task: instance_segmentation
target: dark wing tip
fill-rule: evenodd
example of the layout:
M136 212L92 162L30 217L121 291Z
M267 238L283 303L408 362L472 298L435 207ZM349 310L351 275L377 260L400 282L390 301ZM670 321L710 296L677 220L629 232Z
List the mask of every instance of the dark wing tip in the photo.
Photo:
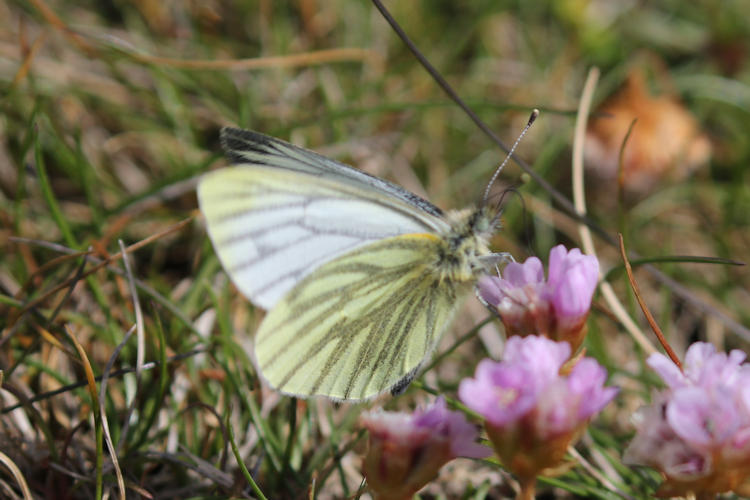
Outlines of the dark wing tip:
M242 155L242 151L258 151L267 150L269 145L276 140L266 135L254 131L232 127L223 127L220 132L220 142L227 158L233 163L241 163L246 162Z
M256 149L252 146L267 144L273 139L266 135L254 131L232 127L223 127L220 132L220 138L222 146L226 151L239 150L245 150L249 148Z
M420 366L418 366L412 370L391 387L390 391L392 396L397 396L404 393L410 384L415 378Z

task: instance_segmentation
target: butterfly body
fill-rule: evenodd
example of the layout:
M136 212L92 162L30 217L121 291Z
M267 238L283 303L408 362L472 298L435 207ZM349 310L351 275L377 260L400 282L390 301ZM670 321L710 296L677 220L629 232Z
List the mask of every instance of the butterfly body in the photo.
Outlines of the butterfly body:
M260 372L270 385L286 394L304 397L320 394L338 400L363 400L389 390L395 393L405 388L434 348L460 302L493 259L487 243L494 229L495 216L487 207L443 213L440 209L402 188L306 150L257 133L235 129L223 129L221 137L229 158L238 165L206 174L198 187L199 200L213 245L233 282L253 303L269 310L255 335L254 359Z
M446 217L450 225L450 230L441 236L443 241L438 249L438 258L434 266L443 279L456 282L469 281L474 282L480 274L486 272L488 257L495 255L489 250L488 240L494 231L494 224L487 208L457 210L449 212Z

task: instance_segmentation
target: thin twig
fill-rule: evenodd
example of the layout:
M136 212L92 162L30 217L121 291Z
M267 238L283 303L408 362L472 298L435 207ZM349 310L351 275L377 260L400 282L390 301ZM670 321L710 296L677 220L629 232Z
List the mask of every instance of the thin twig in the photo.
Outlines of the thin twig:
M668 343L663 333L650 312L641 294L630 265L625 248L623 239L621 234L618 234L620 251L625 267L632 289L641 308L646 318L654 333L672 361L681 369L681 363L679 359Z

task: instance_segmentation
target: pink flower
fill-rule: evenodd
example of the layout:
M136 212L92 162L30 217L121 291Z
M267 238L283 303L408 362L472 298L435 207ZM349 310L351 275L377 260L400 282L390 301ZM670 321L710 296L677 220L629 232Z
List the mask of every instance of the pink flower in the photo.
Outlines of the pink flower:
M368 452L364 460L363 469L375 498L388 499L410 498L437 475L438 470L446 463L457 457L483 458L492 454L490 449L475 442L478 436L477 428L468 422L462 413L448 410L444 398L439 398L434 405L422 411L416 411L412 414L393 412L374 411L365 413L359 419L368 430L370 435Z
M439 397L433 405L425 410L414 412L412 421L415 428L424 429L429 432L433 440L443 439L449 442L452 457L483 458L489 456L491 452L489 448L476 443L478 435L477 426L468 422L462 412L448 410L444 397Z
M707 343L695 343L688 349L682 371L664 355L654 354L646 361L662 378L669 389L657 395L654 404L639 410L636 435L626 451L625 457L628 462L652 466L660 470L666 478L661 491L671 495L714 493L738 490L750 477L750 373L750 365L744 364L745 354L737 350L726 353L717 353L712 345Z
M653 404L642 408L636 413L635 418L638 431L625 452L624 462L634 464L651 465L661 470L667 477L687 479L697 477L704 477L707 473L713 467L710 454L701 454L690 448L686 442L679 438L664 417L666 397L662 394L657 396Z
M601 411L619 392L618 388L604 386L607 376L606 370L593 358L582 358L574 367L567 379L567 385L569 396L572 400L576 400L577 404L568 403L565 407L578 409L574 416L580 421L590 418Z
M479 363L474 379L466 379L461 382L458 393L460 398L468 407L477 412L491 424L499 426L518 420L533 409L539 395L551 382L559 377L559 370L570 354L570 346L566 343L557 343L543 337L530 336L525 338L512 337L508 340L503 356L503 362L499 363L486 359Z
M567 253L563 245L559 245L550 250L548 279L546 290L559 321L576 322L587 315L590 308L593 295L598 281L599 271L599 264L595 256L583 255L580 250L576 248Z
M750 365L742 365L747 355L739 350L733 350L728 355L724 353L717 353L714 346L710 343L698 342L691 345L686 353L684 366L682 371L666 356L659 354L652 354L647 361L650 367L657 372L670 389L677 389L697 385L708 388L718 385L733 386L750 374Z
M560 370L570 354L570 344L532 335L527 337L510 337L501 362L485 360L478 365L475 378L462 380L458 393L461 401L484 418L489 437L502 461L519 476L532 476L542 469L556 465L564 454L568 444L590 419L617 395L617 388L605 387L606 371L592 358L582 358L567 376L560 375Z
M550 250L548 279L545 281L542 263L537 257L531 257L523 263L509 263L503 271L503 277L484 276L479 280L478 287L479 295L488 306L495 308L502 319L509 335L543 335L556 340L567 340L574 350L578 348L585 333L584 327L598 279L599 267L596 257L583 255L578 248L567 252L561 244Z

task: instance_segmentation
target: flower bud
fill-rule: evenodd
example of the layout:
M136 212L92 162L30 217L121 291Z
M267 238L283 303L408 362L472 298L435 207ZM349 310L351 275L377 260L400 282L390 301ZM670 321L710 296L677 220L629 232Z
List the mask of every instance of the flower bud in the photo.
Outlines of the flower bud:
M440 397L433 406L423 411L417 411L412 414L396 412L373 411L361 415L361 422L369 431L369 448L363 464L364 474L376 499L408 499L435 477L442 466L456 457L481 458L491 455L490 449L475 442L478 435L476 427L468 422L462 413L448 410L444 400Z

